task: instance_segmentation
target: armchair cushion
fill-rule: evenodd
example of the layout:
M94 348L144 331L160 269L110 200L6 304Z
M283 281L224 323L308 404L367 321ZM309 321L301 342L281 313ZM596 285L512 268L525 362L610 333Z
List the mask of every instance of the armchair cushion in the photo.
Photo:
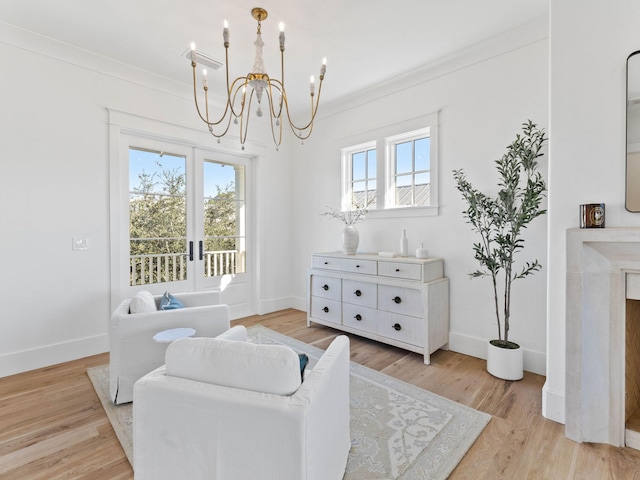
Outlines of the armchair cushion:
M144 313L154 312L157 310L156 303L153 296L149 291L141 290L134 295L131 299L129 305L129 314Z
M214 338L185 338L174 342L168 347L165 356L166 374L195 381L246 390L281 395L292 395L301 385L300 360L296 352L285 345L257 344Z

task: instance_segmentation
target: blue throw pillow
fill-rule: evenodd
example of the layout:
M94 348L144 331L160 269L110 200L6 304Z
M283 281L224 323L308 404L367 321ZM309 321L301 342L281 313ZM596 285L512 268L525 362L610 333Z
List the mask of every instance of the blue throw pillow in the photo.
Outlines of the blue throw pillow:
M302 353L303 354L299 354L300 367L301 375L301 380L304 381L304 373L309 360L308 356L306 354Z
M184 308L183 304L167 291L163 295L161 300L159 310L171 310L175 309Z

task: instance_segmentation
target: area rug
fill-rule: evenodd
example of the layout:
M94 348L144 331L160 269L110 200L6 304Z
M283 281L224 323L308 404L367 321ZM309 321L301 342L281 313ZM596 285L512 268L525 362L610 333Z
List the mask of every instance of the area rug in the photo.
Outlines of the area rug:
M373 480L446 479L459 462L490 420L490 415L472 409L358 364L351 362L350 373L351 422L350 427L352 447L349 456L344 480ZM133 466L132 417L132 403L114 407L109 398L109 366L105 365L89 369L88 374L129 461ZM313 366L324 351L261 326L248 328L250 341L258 343L274 343L288 345L298 352L307 354L310 358L309 369Z

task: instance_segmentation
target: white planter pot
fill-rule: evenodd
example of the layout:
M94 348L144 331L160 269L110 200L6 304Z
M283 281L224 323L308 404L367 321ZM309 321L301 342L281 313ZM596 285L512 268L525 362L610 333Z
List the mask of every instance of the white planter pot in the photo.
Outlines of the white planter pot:
M523 378L523 350L516 343L517 348L506 348L495 346L489 341L487 344L487 371L492 375L498 378L506 380L519 380Z

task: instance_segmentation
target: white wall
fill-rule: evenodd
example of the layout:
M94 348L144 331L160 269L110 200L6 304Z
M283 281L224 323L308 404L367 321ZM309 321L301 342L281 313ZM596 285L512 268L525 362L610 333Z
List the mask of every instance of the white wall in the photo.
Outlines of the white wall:
M0 377L107 350L107 323L109 315L109 143L106 107L200 130L187 87L0 25L0 59L12 68L3 70L3 107L0 114L0 127L3 137L3 171L0 188L2 231L0 246L5 255L0 291L4 302L0 328ZM317 214L339 203L340 177L339 145L351 134L440 111L440 216L408 219L368 219L359 225L362 249L372 251L397 249L401 228L407 228L412 250L422 241L432 254L445 258L445 271L451 282L451 348L477 356L484 356L483 341L496 335L492 322L490 285L485 280L470 280L466 274L475 268L471 246L474 238L460 213L464 206L454 186L450 171L462 167L480 188L495 189L494 162L528 117L547 128L548 35L546 18L428 67L333 105L323 105L313 137L302 146L292 141L277 154L264 135L257 140L267 145L258 163L258 282L254 307L259 314L291 306L305 309L305 273L312 251L338 250L341 225ZM512 337L525 347L527 369L544 373L545 365L545 271L515 286ZM543 218L529 229L527 253L546 264L546 223ZM90 251L72 252L72 237L89 237Z
M640 215L626 212L624 205L625 178L625 69L627 56L640 48L640 3L629 0L613 0L606 2L586 2L579 0L550 0L550 131L550 157L548 311L548 358L547 379L543 396L543 413L549 418L564 423L565 365L565 330L566 228L578 227L579 204L602 202L606 203L606 227L640 226Z
M36 36L0 23L0 59L3 65L0 119L2 170L0 178L0 249L3 253L0 293L2 306L0 326L0 377L108 350L107 325L110 312L109 208L109 134L107 107L201 131L188 87ZM287 153L276 154L275 149L266 141L267 148L253 148L262 155L258 162L258 208L261 219L258 228L260 282L256 287L255 310L267 311L291 304L288 259L291 214L289 161ZM78 252L71 250L72 237L89 238L90 250ZM207 136L213 148L217 148L214 139Z
M482 357L486 354L485 341L497 336L493 318L491 285L488 279L470 279L467 274L476 268L472 250L473 236L461 213L464 205L452 179L452 169L464 168L472 182L482 190L496 192L496 176L493 161L501 156L527 118L546 128L548 115L548 19L541 20L447 59L438 64L345 100L338 105L325 106L324 116L315 128L313 137L302 146L297 146L294 162L294 207L293 290L300 308L304 308L306 269L310 266L310 253L339 250L342 225L339 221L318 215L329 206L340 206L340 147L353 138L362 138L361 133L439 111L439 154L440 210L438 216L413 218L368 218L358 226L361 252L398 251L401 230L406 228L411 252L423 241L430 254L444 259L446 276L450 278L450 346L453 350ZM528 229L526 255L539 259L545 268L542 272L514 286L511 338L525 348L525 369L541 373L545 371L546 265L546 218L542 217ZM546 176L546 156L541 163Z

